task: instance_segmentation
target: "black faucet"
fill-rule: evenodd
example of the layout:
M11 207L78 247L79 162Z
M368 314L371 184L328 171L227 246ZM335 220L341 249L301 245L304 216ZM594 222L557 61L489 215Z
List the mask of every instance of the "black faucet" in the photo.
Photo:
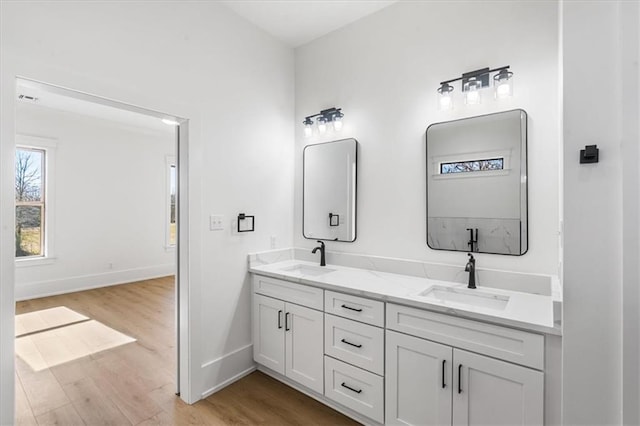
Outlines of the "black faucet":
M320 261L320 266L326 266L325 255L325 245L323 241L318 240L317 242L320 243L320 246L316 247L311 251L314 255L319 249L321 254Z
M477 251L478 235L478 228L466 228L466 230L470 232L470 237L468 243L467 243L470 248L469 251L473 252ZM474 235L474 229L475 231L475 238Z
M476 289L475 276L475 259L471 253L468 253L469 259L465 267L465 271L469 273L468 289Z

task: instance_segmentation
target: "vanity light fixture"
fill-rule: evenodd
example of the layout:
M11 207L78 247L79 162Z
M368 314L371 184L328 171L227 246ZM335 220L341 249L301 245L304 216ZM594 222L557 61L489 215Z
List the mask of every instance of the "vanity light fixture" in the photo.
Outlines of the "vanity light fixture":
M461 81L461 90L464 95L465 104L470 105L481 104L481 90L489 86L491 74L496 73L493 77L494 95L496 99L503 99L513 96L513 72L509 71L510 66L506 65L495 69L485 68L465 73L460 77L441 82L440 87L436 90L439 94L439 110L445 110L453 108L453 100L452 93L454 89L450 83Z
M310 137L313 133L313 127L314 121L311 119L315 118L317 123L317 129L319 134L324 134L327 130L328 123L331 123L335 131L340 131L343 126L343 119L344 115L341 111L341 108L331 107L333 108L326 109L317 114L307 116L303 122L304 126L304 137Z

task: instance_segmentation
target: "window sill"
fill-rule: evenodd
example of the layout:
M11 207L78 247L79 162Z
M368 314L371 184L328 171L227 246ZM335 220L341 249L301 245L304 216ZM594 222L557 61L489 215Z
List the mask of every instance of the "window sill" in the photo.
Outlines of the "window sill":
M32 267L36 266L40 266L53 264L57 261L55 257L38 257L40 258L22 259L15 259L15 264L16 268Z

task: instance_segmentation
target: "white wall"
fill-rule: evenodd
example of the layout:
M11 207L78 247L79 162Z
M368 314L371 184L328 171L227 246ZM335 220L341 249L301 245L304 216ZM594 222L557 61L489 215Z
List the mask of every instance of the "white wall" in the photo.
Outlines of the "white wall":
M638 325L638 237L638 196L640 188L638 170L638 37L639 10L637 2L613 1L564 1L562 7L563 20L564 82L564 267L563 412L565 424L638 424ZM578 162L578 151L591 144L597 144L600 150L600 163L581 166Z
M175 248L168 249L166 245L168 186L167 157L175 155L176 141L175 128L167 126L162 130L155 130L43 107L20 103L16 111L16 134L54 139L55 166L48 171L48 187L55 186L55 193L46 205L48 217L45 225L53 231L50 257L54 263L45 264L28 260L17 262L15 298L20 300L173 274L175 270Z
M296 191L294 236L296 245L311 248L315 242L302 238L301 206L302 200L302 149L306 144L321 141L318 137L304 139L302 121L306 116L332 106L343 108L345 125L341 134L328 135L321 140L355 137L360 143L358 162L358 236L355 243L328 243L328 250L440 262L464 265L466 254L431 250L426 245L425 130L430 124L464 117L520 108L529 113L529 251L521 257L478 254L478 263L481 267L540 273L558 274L558 166L558 3L533 1L513 2L405 2L401 1L296 50ZM510 66L515 74L515 97L501 102L490 100L477 107L466 107L459 102L453 111L441 112L437 109L437 89L440 82L483 67Z
M277 236L278 246L292 245L293 199L293 52L215 2L1 2L1 46L0 189L0 225L2 232L0 247L0 424L11 423L13 416L13 233L13 161L15 76L19 75L149 108L189 119L189 225L188 234L189 266L190 334L183 336L193 353L187 364L191 372L192 388L180 390L187 400L196 400L200 394L251 367L249 281L246 275L246 253L270 249L270 236ZM228 225L239 212L256 215L256 233L233 234L228 226L224 231L208 232L208 213L224 214Z

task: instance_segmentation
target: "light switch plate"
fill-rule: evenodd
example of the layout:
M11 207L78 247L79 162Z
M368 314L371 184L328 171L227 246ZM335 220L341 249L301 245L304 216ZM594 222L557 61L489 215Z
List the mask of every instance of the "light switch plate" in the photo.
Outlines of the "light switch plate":
M213 231L224 230L224 216L222 215L210 215L210 230Z

